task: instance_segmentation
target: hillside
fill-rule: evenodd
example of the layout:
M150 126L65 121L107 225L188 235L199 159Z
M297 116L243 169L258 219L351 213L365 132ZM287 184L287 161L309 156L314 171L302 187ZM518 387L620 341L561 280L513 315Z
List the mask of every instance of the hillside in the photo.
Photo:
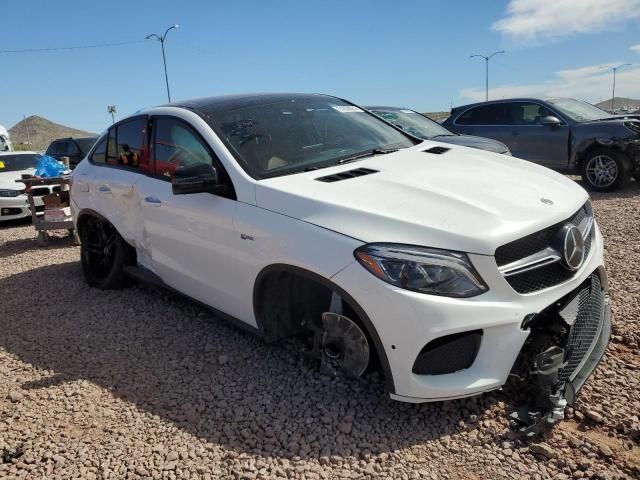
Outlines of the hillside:
M58 138L69 137L79 137L94 136L95 134L61 125L50 121L42 117L33 115L19 122L8 130L12 141L16 149L21 149L23 143L25 147L29 138L32 150L46 150L51 141Z
M445 120L450 116L450 112L425 112L424 115L439 123L440 123Z
M630 110L640 109L640 100L638 100L622 97L615 97L615 106L616 110L622 108L626 108ZM611 99L608 99L594 105L605 110L609 110L611 107Z

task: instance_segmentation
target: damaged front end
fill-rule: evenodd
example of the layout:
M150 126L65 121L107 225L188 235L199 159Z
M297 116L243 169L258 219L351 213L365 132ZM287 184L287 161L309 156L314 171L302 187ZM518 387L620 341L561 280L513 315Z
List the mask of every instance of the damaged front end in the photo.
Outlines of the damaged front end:
M608 300L606 274L603 269L597 269L578 288L541 312L527 316L522 323L522 328L531 332L514 366L510 379L505 388L518 402L527 406L513 413L512 417L520 433L531 436L542 431L547 426L563 418L565 407L573 403L578 393L601 359L608 344L611 332L611 315Z

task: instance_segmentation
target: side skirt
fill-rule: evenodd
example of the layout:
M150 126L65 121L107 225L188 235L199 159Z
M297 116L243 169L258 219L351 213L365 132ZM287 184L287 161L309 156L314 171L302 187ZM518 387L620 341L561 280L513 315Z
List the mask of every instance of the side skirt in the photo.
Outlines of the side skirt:
M194 303L204 309L209 311L216 316L223 319L237 328L260 338L264 337L263 332L257 328L250 325L234 317L214 308L179 291L168 285L158 276L146 268L139 265L137 266L128 266L124 267L124 272L129 276L141 282L161 289L166 292L182 298Z

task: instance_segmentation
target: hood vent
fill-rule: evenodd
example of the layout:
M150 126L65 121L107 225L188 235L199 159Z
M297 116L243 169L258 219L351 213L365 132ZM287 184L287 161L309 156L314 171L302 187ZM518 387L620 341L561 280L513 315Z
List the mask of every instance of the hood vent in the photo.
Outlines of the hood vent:
M442 154L450 150L450 148L438 146L436 146L431 148L423 151L426 153L437 154Z
M377 170L366 168L357 168L359 169L350 170L326 176L316 178L315 180L323 182L330 183L344 180L362 176L378 172Z

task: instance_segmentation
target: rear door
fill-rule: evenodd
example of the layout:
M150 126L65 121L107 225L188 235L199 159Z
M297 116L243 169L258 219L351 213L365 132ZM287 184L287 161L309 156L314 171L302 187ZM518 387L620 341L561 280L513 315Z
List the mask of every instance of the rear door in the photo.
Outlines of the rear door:
M106 161L90 180L93 200L99 213L109 220L117 229L124 239L133 245L137 241L141 228L140 207L136 193L135 186L141 175L149 170L148 139L148 117L141 116L126 120L110 128L108 133L106 147Z
M510 107L508 103L490 103L492 104L480 105L467 110L453 120L454 131L461 134L474 135L494 139L506 144L515 156L517 156L512 148L513 140L510 118Z

